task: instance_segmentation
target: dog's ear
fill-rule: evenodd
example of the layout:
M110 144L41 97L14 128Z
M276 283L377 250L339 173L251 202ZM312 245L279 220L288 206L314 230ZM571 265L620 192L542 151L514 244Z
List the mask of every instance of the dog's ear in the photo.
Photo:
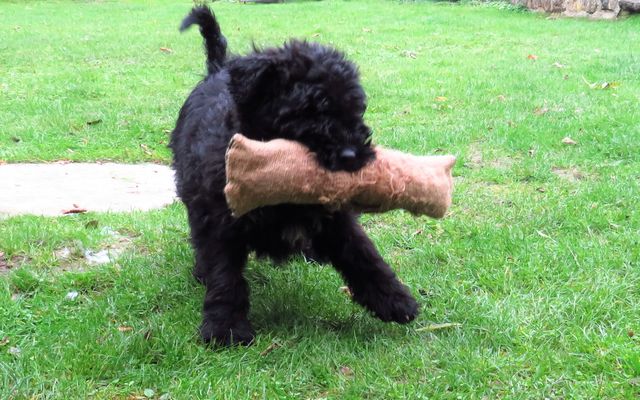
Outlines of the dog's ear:
M232 93L238 104L245 105L258 101L268 94L270 88L278 78L278 74L275 61L267 57L261 56L255 56L242 58L242 62L233 62L229 63L228 68L230 76L230 81L229 86Z

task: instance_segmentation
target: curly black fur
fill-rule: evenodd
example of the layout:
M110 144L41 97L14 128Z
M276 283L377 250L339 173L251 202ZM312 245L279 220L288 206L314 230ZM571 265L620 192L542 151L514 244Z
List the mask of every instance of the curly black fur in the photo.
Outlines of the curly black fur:
M284 138L298 141L314 152L320 164L331 170L357 171L374 157L370 144L370 131L363 121L366 101L356 66L347 60L341 52L318 44L291 40L281 48L257 49L242 57L227 57L226 41L212 12L207 7L196 7L184 20L181 30L197 23L204 38L207 55L208 75L196 87L183 105L171 138L178 194L186 206L195 256L194 276L206 285L202 322L200 333L204 341L226 345L238 343L247 344L253 340L254 332L247 318L249 307L249 288L242 274L250 251L282 261L293 253L305 252L330 263L342 274L353 294L353 299L384 321L403 323L413 320L418 312L417 303L382 258L357 221L357 216L348 212L330 212L320 206L281 205L260 208L238 219L232 217L224 198L225 172L224 155L231 137L236 131L257 140Z

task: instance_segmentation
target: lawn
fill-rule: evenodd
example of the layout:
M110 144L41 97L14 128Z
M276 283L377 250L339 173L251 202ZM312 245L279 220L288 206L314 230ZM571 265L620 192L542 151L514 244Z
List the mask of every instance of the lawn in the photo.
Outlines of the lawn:
M259 336L251 348L206 349L196 337L203 290L191 277L192 258L184 209L179 203L151 213L76 215L58 218L19 217L0 219L0 399L126 399L139 398L294 399L638 398L640 387L640 17L611 21L554 19L501 6L424 2L327 0L266 5L219 2L213 4L233 51L242 53L257 45L279 44L293 36L335 45L359 65L370 102L366 117L379 144L419 154L457 154L455 201L447 218L436 221L399 212L363 216L363 224L383 254L421 303L421 314L413 324L402 326L381 323L350 302L334 269L296 259L282 268L252 258L248 272L252 293L252 320ZM167 139L183 99L204 73L204 58L197 29L180 35L176 29L192 3L186 0L140 1L1 1L0 5L0 162L85 161L170 162ZM88 265L82 253L112 246L122 251L114 263Z

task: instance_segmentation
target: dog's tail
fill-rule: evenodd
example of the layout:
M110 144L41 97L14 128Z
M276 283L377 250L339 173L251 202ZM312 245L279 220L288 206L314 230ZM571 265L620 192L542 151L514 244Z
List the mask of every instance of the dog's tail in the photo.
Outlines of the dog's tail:
M184 31L194 24L199 25L201 33L204 39L204 44L207 55L207 69L209 74L213 74L220 70L225 61L227 44L225 37L222 34L218 23L215 16L209 8L205 6L199 6L193 8L191 12L184 19L180 27L180 32Z

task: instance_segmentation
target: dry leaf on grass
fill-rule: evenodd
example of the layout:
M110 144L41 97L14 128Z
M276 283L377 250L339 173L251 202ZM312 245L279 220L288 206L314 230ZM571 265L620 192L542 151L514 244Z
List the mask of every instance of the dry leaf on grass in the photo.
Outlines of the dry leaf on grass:
M79 293L76 291L70 291L72 292L68 292L65 297L65 300L72 301L73 301L78 297Z
M354 375L354 372L350 367L346 366L341 366L339 369L341 374L349 377Z
M173 52L174 51L170 48L166 47L160 47L160 52L161 50L164 54L165 53L169 54Z
M417 53L413 51L407 50L406 49L403 53L403 56L413 59L416 59L417 57Z
M143 151L146 155L152 155L152 152L146 144L143 143L139 145Z
M260 353L261 356L265 356L272 352L273 351L283 346L276 342L272 342L267 348Z
M6 336L1 339L0 340L0 346L4 346L8 344L10 340L8 339L10 338Z
M545 114L550 110L548 108L545 104L544 106L535 108L534 110L534 114L540 116L544 115Z
M133 328L129 326L122 325L117 328L119 332L129 332L133 330Z
M445 329L454 328L458 328L462 326L462 324L460 323L442 323L440 324L431 324L427 326L416 329L417 332L431 332L440 330Z
M86 208L82 208L76 207L75 208L65 209L67 210L62 210L62 214L66 215L71 214L86 213L88 210Z
M566 137L562 139L562 143L566 145L577 145L577 142L569 137Z
M529 54L527 57L527 59L532 60L537 60L538 58L538 56L533 54Z
M540 236L547 239L553 240L550 236L543 232L539 230L536 230L536 233Z

